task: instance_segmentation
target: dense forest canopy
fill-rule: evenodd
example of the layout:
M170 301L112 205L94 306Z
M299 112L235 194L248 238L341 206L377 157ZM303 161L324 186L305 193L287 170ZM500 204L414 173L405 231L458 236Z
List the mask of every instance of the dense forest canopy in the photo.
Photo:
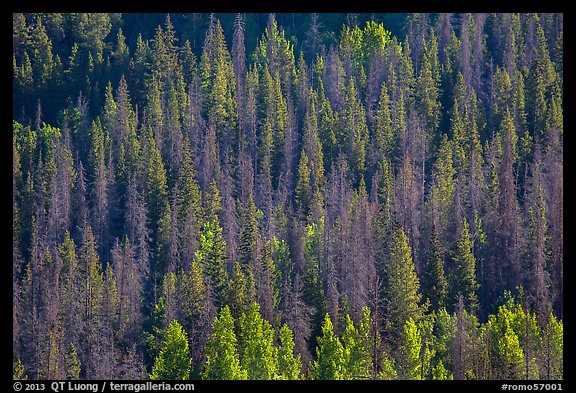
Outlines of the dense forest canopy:
M563 14L30 14L14 13L13 18L13 376L19 379L563 379Z

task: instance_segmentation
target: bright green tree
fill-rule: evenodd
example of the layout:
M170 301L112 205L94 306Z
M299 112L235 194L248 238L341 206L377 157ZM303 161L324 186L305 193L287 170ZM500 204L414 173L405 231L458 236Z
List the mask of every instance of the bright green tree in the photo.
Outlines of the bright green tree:
M239 339L240 365L247 373L248 379L265 380L273 379L277 372L277 368L274 341L274 331L269 322L260 316L260 307L258 303L253 302L247 312L242 314L239 319Z
M209 380L236 380L247 379L248 375L246 370L242 369L238 352L238 346L236 334L234 328L234 320L231 314L228 306L225 306L214 319L212 327L213 332L205 347L206 362L202 378Z
M390 259L386 266L386 272L388 283L385 290L387 299L389 303L388 309L388 313L392 327L401 332L407 320L411 318L414 322L420 319L424 311L419 304L421 300L420 287L420 283L416 273L408 240L403 230L399 228L394 231L391 241L390 250Z
M422 348L422 336L414 320L410 317L405 321L403 328L403 342L401 346L399 359L400 375L401 379L422 379L421 370L422 372L421 352Z
M339 380L345 378L345 352L340 340L334 333L332 322L328 313L326 312L322 328L322 336L318 338L317 359L311 363L311 368L314 379L323 380Z
M155 361L150 379L155 380L187 380L190 374L191 362L189 351L187 334L177 320L173 320L169 325L166 332L164 345L161 349L159 354Z
M542 376L548 379L559 380L563 379L563 326L563 321L557 319L551 312L548 322L543 330L543 342L542 346L543 360L543 371Z
M301 361L301 354L295 355L294 350L295 345L294 340L293 333L289 327L285 324L283 324L278 333L279 345L276 352L277 371L279 378L289 380L295 380L300 379L300 375L302 366Z
M344 331L341 336L341 341L344 349L346 365L345 368L345 379L369 379L373 377L374 363L373 357L375 350L374 346L379 342L379 334L374 338L374 322L370 315L370 311L368 307L362 307L362 318L359 322L357 327L355 326L349 315L346 315Z

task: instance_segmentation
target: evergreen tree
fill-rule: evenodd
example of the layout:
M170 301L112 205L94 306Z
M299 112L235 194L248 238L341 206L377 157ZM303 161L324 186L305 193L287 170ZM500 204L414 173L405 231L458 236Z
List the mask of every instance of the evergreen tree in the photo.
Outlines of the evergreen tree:
M252 198L249 197L247 205L242 207L240 235L239 254L239 258L241 263L245 268L249 266L255 266L257 262L259 253L258 250L258 242L259 234L256 213L256 207Z
M247 379L248 375L247 371L241 368L238 350L238 345L236 335L234 329L234 320L231 315L229 307L225 306L214 319L212 327L213 332L206 344L206 361L204 371L202 375L203 379L214 380L220 379L225 380Z
M224 306L225 302L228 283L228 276L226 268L226 243L222 235L222 229L217 219L214 221L206 222L203 227L200 236L200 245L195 254L196 259L198 260L213 292L215 305L218 307Z
M345 378L345 352L339 338L334 334L332 322L329 315L326 313L322 327L322 336L318 338L317 359L312 363L311 368L314 378L320 380L337 380Z
M432 236L430 250L426 264L424 285L423 286L423 292L430 301L433 310L439 310L446 306L446 304L448 293L448 284L445 273L444 266L444 258L441 247L438 232L434 225Z
M150 379L155 380L185 380L189 377L191 365L191 360L189 355L189 351L187 333L177 321L173 320L168 326L166 332L164 345L161 349L159 354L155 361Z
M306 217L310 209L311 198L310 173L308 158L304 150L302 150L298 166L297 179L295 191L295 197L296 209L300 212L301 216Z
M549 317L549 321L543 330L543 352L544 356L542 377L543 375L548 379L562 379L564 374L563 373L563 322L551 314Z
M454 246L451 257L451 262L452 266L450 280L451 287L450 292L451 294L450 299L456 299L459 295L463 296L466 310L472 313L478 308L478 300L477 295L478 285L476 279L476 260L473 254L473 240L469 231L469 225L465 217L462 223L459 239Z
M379 345L379 333L374 337L373 326L374 322L370 315L370 311L368 307L362 308L362 318L359 322L358 327L355 327L349 315L346 315L345 326L344 330L341 336L341 340L344 350L346 361L345 372L345 379L369 379L373 377L375 366L374 354L379 349L375 346Z
M402 379L421 379L422 365L421 361L422 339L420 331L412 318L408 318L403 327L404 331L403 338L403 343L401 347L399 362L401 373L400 375Z
M252 269L249 267L244 270L239 262L234 262L228 290L228 300L227 304L230 308L232 316L238 318L249 309L250 305L256 298Z
M302 367L300 354L296 355L294 349L295 346L293 334L289 327L285 324L283 324L279 331L278 336L279 345L276 352L276 360L278 376L282 379L293 380L300 379L301 369Z
M168 190L166 172L160 151L156 147L154 140L149 140L148 153L149 155L147 164L146 187L146 202L149 214L148 216L150 225L152 241L154 245L157 239L158 224L164 210L168 195Z
M197 174L193 166L189 140L186 136L183 141L182 156L179 173L178 172L176 203L178 225L179 243L179 247L182 259L187 265L193 258L199 242L199 235L203 221L202 196L200 188L196 178Z
M269 322L262 318L260 314L260 306L254 302L247 311L240 316L239 321L239 341L240 365L247 373L248 379L272 379L277 375L276 353L276 349L274 345L274 331Z
M362 106L358 97L358 93L353 79L350 79L345 91L345 104L344 111L342 115L343 127L343 134L339 143L345 147L354 177L357 185L366 169L366 158L369 135L364 107Z
M411 248L408 244L408 240L403 230L400 228L394 231L390 247L390 259L386 266L386 272L388 283L386 290L386 296L388 303L388 312L389 318L392 328L398 331L404 328L404 325L410 317L413 321L421 319L424 309L419 303L421 302L420 283L413 264Z

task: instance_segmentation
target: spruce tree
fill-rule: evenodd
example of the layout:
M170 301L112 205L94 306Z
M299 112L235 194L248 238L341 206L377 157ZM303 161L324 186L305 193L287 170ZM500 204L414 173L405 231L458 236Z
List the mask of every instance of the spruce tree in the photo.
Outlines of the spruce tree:
M269 322L262 318L260 314L260 307L257 303L253 302L248 310L239 317L239 341L240 365L247 373L249 379L262 379L267 380L272 379L277 375L276 353L276 349L274 345L274 331Z
M409 380L416 379L422 379L421 375L422 369L421 357L422 345L422 336L414 320L410 317L406 321L403 327L403 339L400 351L399 362L401 379L405 379Z
M407 320L411 317L413 321L419 320L423 314L423 308L420 304L421 300L420 287L420 283L416 273L408 240L403 230L399 228L394 231L391 241L390 248L390 259L387 263L386 267L387 285L385 291L388 304L388 312L390 323L395 331L400 332Z
M206 361L202 375L202 379L213 380L232 380L247 379L248 375L246 370L242 369L238 352L238 344L236 334L234 328L234 320L231 315L229 307L225 306L214 319L212 326L213 332L205 347Z
M451 269L450 282L451 286L449 299L455 299L461 294L464 298L464 304L467 311L472 313L475 312L478 306L478 299L477 295L478 285L476 279L476 260L473 254L473 241L469 229L469 225L465 217L462 223L461 230L459 237L454 246L451 256L451 261L453 269Z
M189 355L188 340L187 334L177 320L173 320L168 326L166 332L164 345L161 349L159 354L155 361L150 379L155 380L188 380L191 366L191 360Z
M326 312L322 327L322 336L318 337L317 358L311 365L311 369L314 379L323 380L339 380L345 378L345 352L340 340L334 333L332 322L328 313Z
M439 310L446 306L448 291L448 283L445 275L444 264L444 259L438 234L435 226L434 225L429 253L426 264L424 276L425 276L423 291L424 295L429 299L431 305L434 310Z
M300 354L296 355L294 351L295 344L294 343L294 335L290 328L285 324L283 324L279 331L278 336L279 345L276 352L277 373L281 379L292 380L300 379L301 369L302 367Z
M205 223L200 234L200 245L195 254L212 289L214 296L215 306L220 307L224 305L226 300L228 281L228 276L226 268L226 243L222 234L222 229L217 218L216 220Z

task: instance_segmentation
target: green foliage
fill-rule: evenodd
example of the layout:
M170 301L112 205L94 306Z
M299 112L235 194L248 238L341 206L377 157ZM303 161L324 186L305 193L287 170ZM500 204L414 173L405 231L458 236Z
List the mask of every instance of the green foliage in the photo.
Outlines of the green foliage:
M562 320L558 320L555 316L551 314L549 320L542 333L543 335L543 339L544 365L542 375L548 379L552 379L556 380L563 379L564 375L563 370L563 324Z
M354 173L355 184L358 184L366 169L367 146L369 138L369 132L367 127L365 110L360 101L355 83L350 78L345 90L344 107L342 115L343 128L342 129L343 134L340 138L339 143L344 146L347 153L352 172Z
M189 354L187 333L183 329L181 325L176 320L172 320L168 326L165 335L165 340L164 345L160 350L159 354L155 361L150 379L155 380L185 380L189 377L191 365L191 360Z
M151 229L152 229L152 239L156 239L157 224L162 216L167 200L168 193L166 173L165 167L160 152L156 147L154 140L152 139L148 141L148 155L146 182L146 201L148 209Z
M27 380L28 378L26 374L25 373L25 369L20 359L19 359L14 363L13 368L13 380Z
M254 281L251 267L243 268L239 262L234 262L228 290L228 305L230 306L231 314L237 318L238 318L249 309L250 305L256 298Z
M147 350L147 354L151 359L155 359L157 357L165 338L166 308L164 296L160 296L154 305L147 319L143 340Z
M272 379L277 373L276 354L276 349L274 345L274 331L269 322L262 318L260 314L260 306L256 303L252 303L248 311L242 314L239 319L239 341L240 364L243 370L247 372L248 379Z
M563 187L563 23L562 14L269 14L203 14L13 13L13 147L13 378L52 379L192 378L221 379L563 379Z
M432 235L430 252L427 261L425 272L425 284L423 288L423 292L430 301L432 308L436 310L439 310L446 306L446 302L448 294L448 283L445 275L444 264L444 258L441 247L440 241L438 236L438 232L434 230Z
M276 352L277 371L280 379L295 380L300 379L301 369L302 367L300 354L296 355L294 351L294 340L293 333L289 327L285 324L283 324L279 331L278 336L279 345Z
M298 163L297 181L295 191L295 201L297 210L301 213L302 216L307 216L310 209L311 195L310 176L309 161L307 156L304 150L301 151L299 165Z
M231 315L229 307L226 306L220 310L219 315L215 317L212 327L213 332L206 344L206 364L201 378L211 380L230 380L247 379L248 375L247 371L241 368L238 350L238 344L234 327L234 320Z
M434 367L432 370L432 379L435 380L451 380L453 379L453 375L448 372L444 366L443 362L439 361Z
M76 348L73 343L70 343L65 360L66 379L73 380L77 380L80 378L81 366L80 360L79 360Z
M200 235L200 245L195 254L196 259L198 260L208 281L214 292L215 299L214 299L216 306L223 306L226 296L228 281L228 275L226 269L226 243L223 237L221 228L218 220L209 222L205 222Z
M351 58L356 68L360 70L367 70L368 61L372 53L383 50L390 40L391 34L389 31L385 30L383 24L372 21L368 21L363 29L357 26L352 27L344 25L341 32L340 45L340 49L345 57Z
M422 341L422 337L414 321L411 317L406 320L403 328L404 330L402 346L401 346L399 366L401 371L400 374L402 379L422 379L422 364L421 359Z
M256 263L258 252L258 240L259 236L258 225L256 214L256 207L253 199L250 195L246 206L242 206L241 210L240 225L241 226L240 231L239 258L242 265L246 267Z
M334 334L332 322L329 315L326 313L322 327L322 336L318 338L317 359L311 364L311 368L314 379L325 380L337 380L346 378L345 369L345 352L339 338Z
M462 223L460 236L458 241L456 241L451 257L453 265L452 273L450 277L451 285L451 298L456 298L461 294L464 298L465 309L470 312L474 312L478 306L478 300L476 292L478 288L476 277L476 260L472 252L473 248L473 241L469 231L469 225L465 217Z
M362 308L362 319L359 321L358 328L355 327L349 315L346 315L344 331L341 336L341 341L343 346L345 361L345 371L344 379L372 379L374 372L374 362L373 355L375 351L374 345L378 345L380 339L379 334L373 337L374 332L373 321L370 315L370 311L368 307Z
M420 283L416 273L412 257L412 253L406 235L402 229L396 229L393 234L390 247L390 259L386 267L386 271L388 282L385 291L389 303L388 310L388 314L393 328L398 330L403 329L406 322L410 319L417 321L421 318L424 310L420 304L421 300L420 287Z

